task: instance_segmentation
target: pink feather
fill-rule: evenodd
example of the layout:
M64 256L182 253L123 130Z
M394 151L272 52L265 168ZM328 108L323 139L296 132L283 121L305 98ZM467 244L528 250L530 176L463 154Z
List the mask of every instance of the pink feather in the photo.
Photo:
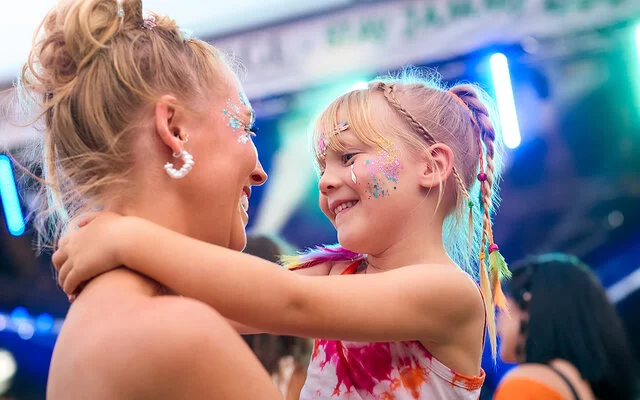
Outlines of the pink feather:
M329 245L319 246L315 248L309 249L297 255L291 256L283 256L281 259L282 265L291 270L295 270L309 268L325 262L349 261L353 261L363 257L363 255L346 249L337 244L333 245Z

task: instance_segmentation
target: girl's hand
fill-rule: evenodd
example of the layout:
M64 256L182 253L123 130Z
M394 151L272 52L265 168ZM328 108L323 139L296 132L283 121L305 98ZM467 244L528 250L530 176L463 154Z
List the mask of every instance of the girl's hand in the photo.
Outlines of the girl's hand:
M81 284L103 273L122 265L119 245L126 242L125 237L129 230L124 227L129 218L110 212L101 211L86 214L79 221L76 229L68 232L59 242L57 251L53 254L52 261L58 273L58 282L72 302Z

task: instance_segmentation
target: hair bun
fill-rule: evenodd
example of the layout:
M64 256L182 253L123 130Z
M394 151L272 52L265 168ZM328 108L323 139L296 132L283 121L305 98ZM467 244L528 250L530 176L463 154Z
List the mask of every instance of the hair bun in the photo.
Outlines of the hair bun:
M68 93L77 75L118 32L124 29L138 27L142 22L142 5L140 0L125 0L121 2L114 0L84 0L86 1L61 2L47 15L36 33L36 44L30 53L28 62L24 69L33 75L41 92L55 95ZM119 14L120 4L123 12Z

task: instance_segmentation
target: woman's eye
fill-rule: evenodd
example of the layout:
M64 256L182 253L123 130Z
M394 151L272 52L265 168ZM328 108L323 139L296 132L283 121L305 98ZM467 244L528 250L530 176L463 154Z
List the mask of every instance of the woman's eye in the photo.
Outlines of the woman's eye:
M258 127L254 126L251 126L245 129L248 134L253 137L255 137L258 131Z

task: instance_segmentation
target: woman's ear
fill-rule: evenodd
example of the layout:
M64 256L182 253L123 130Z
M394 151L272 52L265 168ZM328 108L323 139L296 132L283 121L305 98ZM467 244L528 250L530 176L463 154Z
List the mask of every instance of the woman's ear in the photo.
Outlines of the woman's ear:
M442 186L449 178L453 170L454 164L454 155L452 149L448 146L441 143L437 143L428 148L428 154L425 154L423 158L423 169L420 178L420 185L428 189Z
M184 144L186 137L183 126L181 126L179 116L180 110L175 106L177 102L175 97L168 95L163 95L155 105L155 127L156 132L162 141L175 155L184 149Z

